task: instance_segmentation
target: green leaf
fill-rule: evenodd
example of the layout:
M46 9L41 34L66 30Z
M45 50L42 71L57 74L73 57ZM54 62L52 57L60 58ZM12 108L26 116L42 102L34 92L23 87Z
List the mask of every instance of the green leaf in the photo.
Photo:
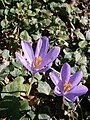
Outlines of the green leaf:
M1 25L3 29L4 28L7 26L7 21L5 19L1 21Z
M20 103L20 111L29 110L32 108L30 107L29 104L27 100L21 100Z
M81 16L81 18L80 23L84 25L87 25L88 21L88 17L84 16Z
M37 80L41 80L42 79L42 75L41 75L38 73L36 73L34 78Z
M21 83L23 83L25 81L23 77L21 76L19 76L15 78L14 81Z
M60 0L61 2L65 2L67 0Z
M86 31L86 39L89 40L90 40L90 31Z
M50 0L43 0L44 2L48 2Z
M72 51L69 50L71 49L63 49L64 55L65 53L64 58L71 60L72 58Z
M80 64L87 65L87 57L83 55L79 61L78 61Z
M15 68L14 69L14 70L10 72L11 75L15 77L21 75L22 73L19 69Z
M75 61L80 65L87 65L87 57L84 55L80 55L82 54L78 51L75 51L74 53L75 57Z
M36 34L38 35L34 34L31 34L34 40L38 40L41 36L41 34Z
M15 76L22 75L27 76L28 71L16 60L15 62L15 59L12 59L12 64L15 65L11 67L17 67L13 69L15 70L11 69L13 70L10 70L10 74L13 76Z
M50 116L46 114L39 114L38 116L39 120L50 120Z
M80 52L76 51L74 52L75 58L75 60L76 62L80 60L81 56Z
M4 63L0 65L0 71L2 75L6 75L10 72L8 67L7 67L9 64L9 62L5 61Z
M85 48L87 44L87 41L80 41L79 44L80 49L81 48Z
M47 95L49 95L49 94L51 90L51 89L50 85L46 82L39 81L37 90L38 90L39 93L43 93Z
M30 23L32 25L38 24L37 23L37 19L33 17L32 16Z
M27 40L31 42L31 38L26 30L25 30L21 32L20 35L20 39L25 40Z
M30 23L29 19L24 19L23 22L23 26L26 30L30 29L29 21Z
M31 0L24 0L22 1L26 4L31 4Z
M5 15L8 15L9 9L7 7L4 12Z
M34 120L35 116L35 112L32 110L30 110L30 111L26 113L30 116L31 120Z
M6 118L6 116L9 120L9 118L13 120L19 120L19 103L18 98L17 98L14 96L7 96L3 98L1 102L0 100L0 118Z
M68 108L68 110L72 110L70 109L74 110L75 108L75 106L73 102L69 102L64 99L64 103Z
M72 54L73 53L69 52L63 57L70 60L72 59Z
M83 76L87 78L88 77L87 68L86 70L86 65L82 65L80 69L83 71ZM85 80L85 82L86 82L86 81Z
M5 59L8 59L9 57L9 50L5 49L4 49L2 53L2 57Z
M11 8L10 11L12 14L15 14L16 10L13 8Z
M75 32L76 36L81 39L84 40L85 40L85 38L83 34L81 33L79 29L78 28Z
M53 2L51 3L50 4L51 11L52 9L54 11L55 9L55 11L59 9L60 9L60 4L58 3Z
M20 76L18 77L16 77L14 81L3 87L3 89L1 94L2 98L5 96L10 96L14 95L15 96L19 96L21 91L24 91L22 92L26 91L25 87L23 83L24 82L24 78Z
M57 66L59 66L61 63L59 59L57 58L56 57L55 64Z
M42 25L45 26L49 26L51 22L52 21L48 19L44 19L42 22Z
M16 67L20 69L22 69L22 65L16 60L16 62L14 58L12 61L12 64Z

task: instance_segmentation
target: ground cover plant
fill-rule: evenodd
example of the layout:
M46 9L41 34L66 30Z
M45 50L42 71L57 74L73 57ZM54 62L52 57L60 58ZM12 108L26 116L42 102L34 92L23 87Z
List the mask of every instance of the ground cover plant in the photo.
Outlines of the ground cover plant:
M90 55L89 57L90 52L90 4L89 0L55 0L57 1L51 0L1 0L0 3L0 119L3 120L64 120L62 119L69 120L89 120L90 118Z

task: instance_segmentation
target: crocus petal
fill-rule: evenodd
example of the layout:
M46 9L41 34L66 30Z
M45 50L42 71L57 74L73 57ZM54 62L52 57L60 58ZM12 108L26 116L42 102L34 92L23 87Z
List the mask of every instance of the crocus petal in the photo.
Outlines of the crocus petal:
M49 75L52 81L55 85L59 85L58 84L60 80L60 79L59 75L55 72L50 72Z
M75 101L77 96L80 96L84 94L88 91L88 88L86 86L82 85L79 85L81 86L77 86L71 90L66 93L64 97L69 101L74 102Z
M40 67L46 66L54 61L58 56L60 52L60 48L55 46L55 47L52 48L43 59L41 64Z
M67 95L64 96L64 97L67 101L72 102L74 102L76 99L76 95L71 94L73 95L69 94Z
M33 62L35 58L34 57L34 53L32 47L28 41L24 40L20 43L22 43L22 48L24 52L25 56L29 62L31 65L32 63Z
M57 86L58 86L62 94L64 94L64 88L63 81L59 80L59 82Z
M30 71L32 71L30 66L28 62L25 60L23 56L21 56L18 52L14 53L16 54L16 59L24 66Z
M31 67L31 72L34 73L38 72L39 69L37 69L32 66Z
M64 64L61 69L61 75L63 83L68 82L70 78L71 70L71 68L69 64L68 63L64 63Z
M43 68L38 70L38 72L46 72L52 65L52 63L50 63L50 64Z
M68 91L66 94L69 95L69 94L72 95L72 94L78 96L80 96L84 94L88 91L88 88L84 85L80 85L73 88L73 89Z
M73 84L72 85L72 87L70 88L72 88L77 85L80 81L83 75L82 71L79 71L77 72L73 75L70 77L69 83Z
M47 37L45 36L44 36L40 38L37 44L36 50L35 53L35 57L41 56L43 58L46 54L48 50L49 45L49 41Z
M35 52L35 57L38 57L42 46L42 40L41 37L37 43L36 49Z
M56 94L58 96L62 96L62 94L59 89L58 86L55 86L54 90L54 94Z

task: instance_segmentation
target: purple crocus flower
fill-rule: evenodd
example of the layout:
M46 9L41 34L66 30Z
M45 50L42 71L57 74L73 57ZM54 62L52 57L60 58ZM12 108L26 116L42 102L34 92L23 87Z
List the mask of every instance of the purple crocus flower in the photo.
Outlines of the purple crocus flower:
M49 74L52 81L55 85L54 92L57 96L62 96L67 100L71 102L74 102L75 101L77 96L80 96L84 94L88 91L88 88L86 86L82 85L78 85L78 84L80 81L82 77L83 76L82 71L79 71L72 75L71 74L71 68L69 64L68 63L64 63L64 64L61 69L60 75L57 74L59 73L54 72L50 72L50 74Z
M47 37L46 36L42 36L39 40L36 47L35 53L35 55L33 50L32 47L28 41L24 40L21 42L23 51L24 51L24 56L26 57L24 57L17 52L15 53L16 55L17 60L30 71L33 73L40 72L44 72L48 70L52 65L52 62L56 59L60 52L60 48L56 46L54 47L48 52L49 45L49 41Z

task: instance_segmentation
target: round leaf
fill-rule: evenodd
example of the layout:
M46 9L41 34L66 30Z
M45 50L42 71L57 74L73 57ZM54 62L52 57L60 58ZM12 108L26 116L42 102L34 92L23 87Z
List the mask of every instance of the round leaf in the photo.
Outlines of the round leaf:
M46 82L39 81L38 88L37 89L39 93L43 93L47 95L49 95L51 89L50 85Z

